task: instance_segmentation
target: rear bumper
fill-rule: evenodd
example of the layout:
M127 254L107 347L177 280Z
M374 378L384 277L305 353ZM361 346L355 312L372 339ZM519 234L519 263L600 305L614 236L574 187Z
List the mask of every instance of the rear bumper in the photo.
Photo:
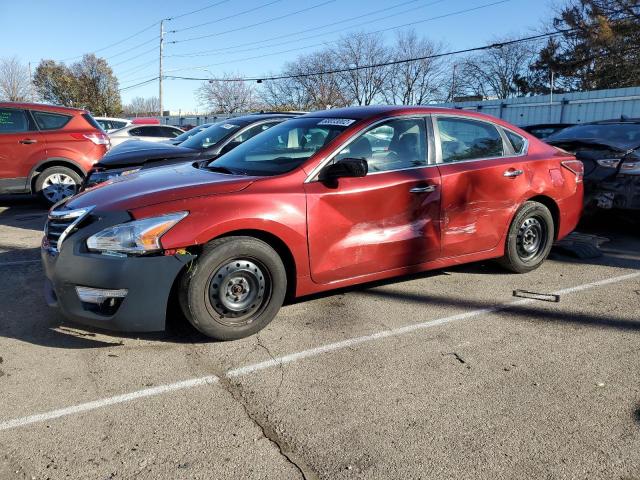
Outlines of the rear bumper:
M558 206L560 214L560 220L558 228L557 237L558 240L563 238L573 231L574 231L580 220L583 212L584 185L583 183L579 183L575 194L558 201Z
M84 246L85 239L97 229L90 224L85 235L82 228L68 237L57 254L43 248L41 252L42 261L46 277L45 284L45 299L50 306L58 309L65 317L74 322L110 330L130 332L164 331L165 326L167 305L172 287L180 271L194 257L190 255L127 257L116 257L88 252ZM114 309L100 309L96 304L82 302L78 295L77 286L111 290L127 289L127 294Z

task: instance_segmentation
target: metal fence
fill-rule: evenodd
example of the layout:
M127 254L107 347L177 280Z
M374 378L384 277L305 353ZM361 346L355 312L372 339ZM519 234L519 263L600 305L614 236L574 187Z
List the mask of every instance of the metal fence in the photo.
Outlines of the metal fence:
M477 111L498 117L516 125L523 126L544 123L582 123L601 120L615 119L624 116L631 118L640 118L640 87L625 88L560 94L515 98L500 100L475 101L439 104L437 106Z
M582 123L600 120L615 119L624 116L631 118L640 118L640 87L635 87L560 94L513 98L500 100L473 101L437 104L436 106L477 111L498 117L516 125L523 126L544 123ZM203 115L165 116L160 119L162 123L176 126L197 125L214 122L244 114L240 113L236 115L215 114Z

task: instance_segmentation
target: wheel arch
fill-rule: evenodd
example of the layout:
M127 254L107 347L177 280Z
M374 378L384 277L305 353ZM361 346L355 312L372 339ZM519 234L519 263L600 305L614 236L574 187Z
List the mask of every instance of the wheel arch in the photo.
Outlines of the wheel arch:
M87 172L77 163L69 159L61 157L56 157L52 158L49 158L40 162L35 166L31 170L28 183L31 193L36 193L35 185L37 177L46 169L52 167L65 167L74 171L83 178L85 177Z
M544 195L537 195L527 199L526 201L533 201L542 204L548 208L552 216L554 224L554 240L557 240L560 229L560 222L561 218L559 206L554 199L548 196Z
M240 229L229 231L210 240L212 241L219 238L238 236L252 237L260 240L266 243L274 249L284 264L287 277L287 291L286 298L289 300L295 297L296 288L297 270L295 258L291 250L285 242L278 236L268 231L256 229Z

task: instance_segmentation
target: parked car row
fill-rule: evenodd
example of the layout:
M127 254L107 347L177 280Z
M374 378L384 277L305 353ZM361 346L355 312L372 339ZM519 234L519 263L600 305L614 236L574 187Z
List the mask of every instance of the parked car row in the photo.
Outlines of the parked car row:
M511 272L528 272L538 267L546 258L554 241L571 233L581 216L583 192L583 164L570 155L499 119L472 112L421 107L389 107L377 106L329 110L300 115L261 114L226 120L197 133L178 147L144 142L124 143L105 156L91 176L99 183L51 208L43 238L42 258L46 276L46 300L69 319L100 328L129 331L162 331L169 303L176 302L195 328L214 339L235 339L256 333L274 318L286 297L296 297L365 282L472 261L496 259ZM92 176L112 171L111 178ZM143 146L144 154L135 153L136 146Z

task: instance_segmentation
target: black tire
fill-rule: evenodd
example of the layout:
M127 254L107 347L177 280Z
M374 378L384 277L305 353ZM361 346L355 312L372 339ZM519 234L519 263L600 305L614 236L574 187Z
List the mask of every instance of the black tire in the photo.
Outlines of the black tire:
M532 201L526 201L517 212L510 226L506 242L504 256L497 261L506 269L516 273L526 273L538 268L548 256L553 244L555 234L553 218L550 211L545 205Z
M75 171L67 167L57 166L47 168L37 176L35 184L35 191L47 204L52 205L78 192L83 180L81 176Z
M231 340L250 336L267 326L278 312L283 303L287 289L287 275L282 260L274 249L263 241L250 237L237 236L217 239L206 245L202 254L187 270L181 280L179 296L181 308L189 321L196 329L205 335L218 340Z

